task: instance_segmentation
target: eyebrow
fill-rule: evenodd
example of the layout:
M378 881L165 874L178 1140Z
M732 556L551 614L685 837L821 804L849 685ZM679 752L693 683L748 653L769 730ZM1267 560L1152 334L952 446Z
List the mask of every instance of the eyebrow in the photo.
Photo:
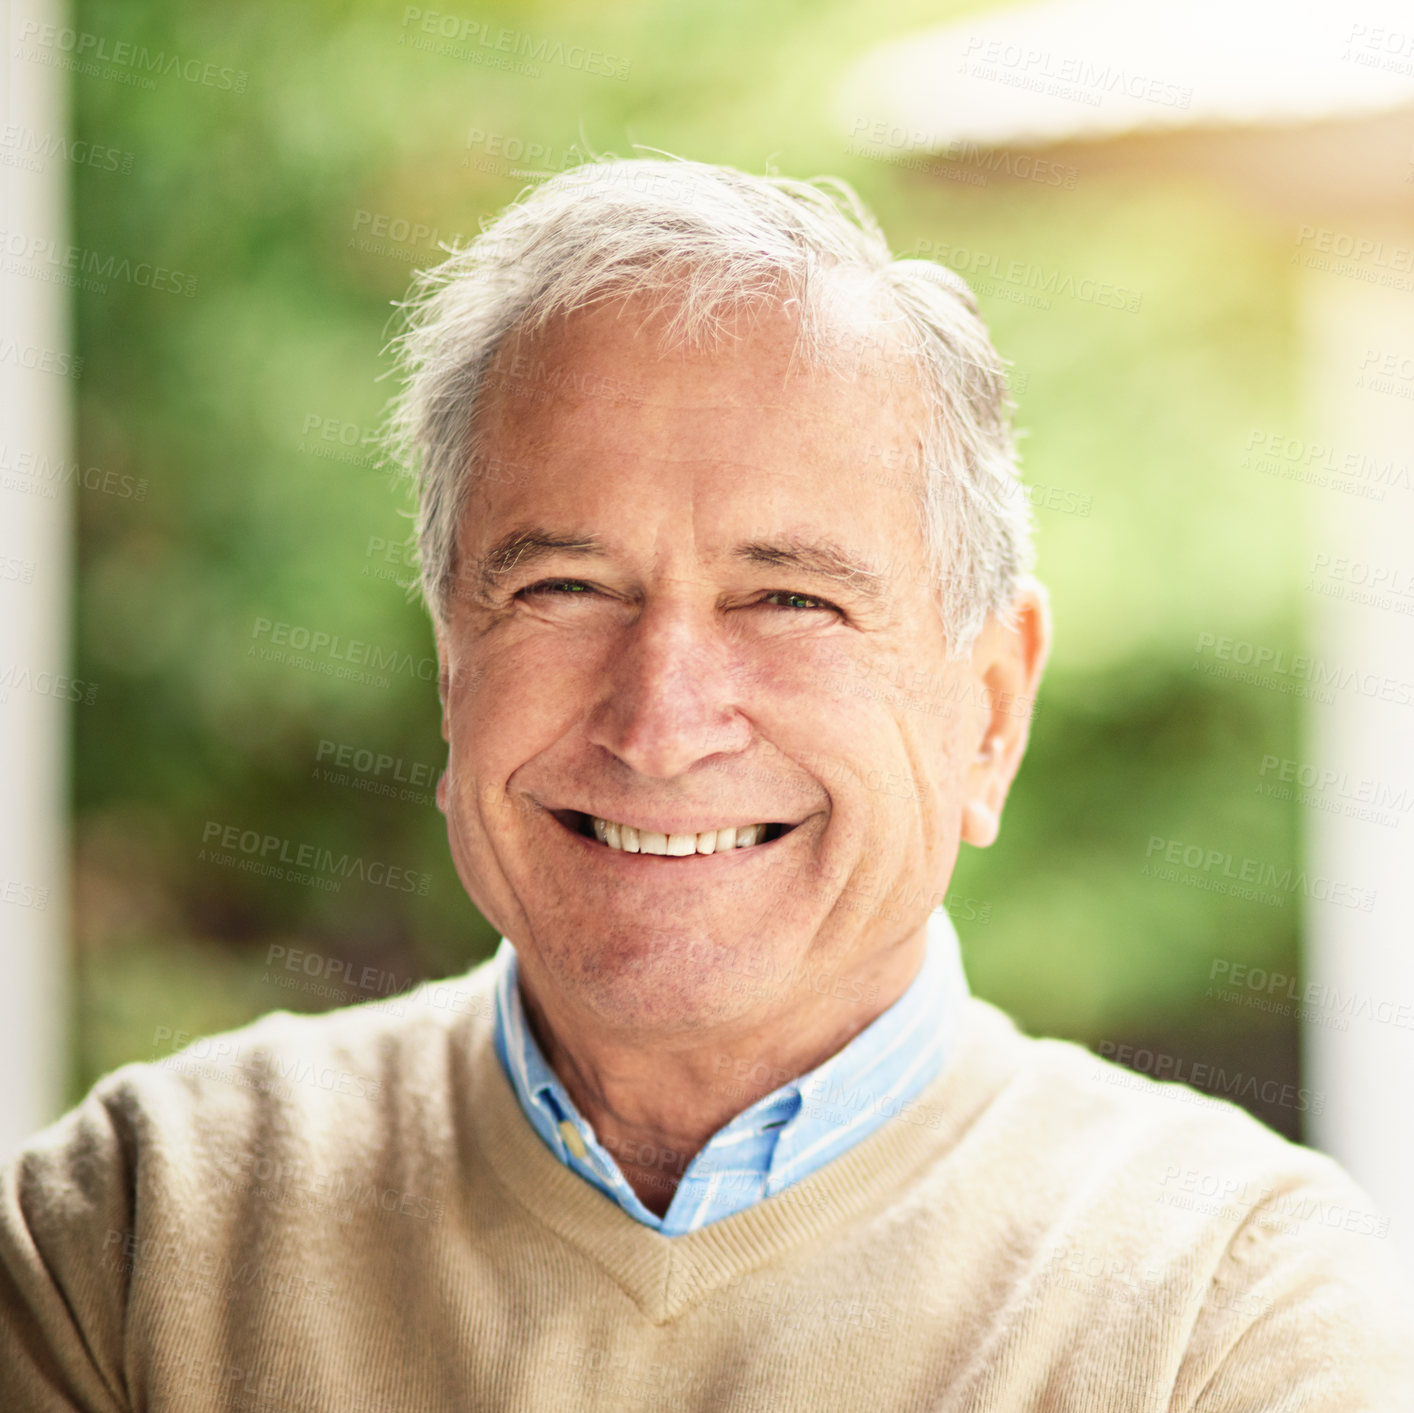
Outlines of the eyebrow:
M525 569L554 554L566 554L600 558L605 557L608 551L601 541L593 535L563 535L538 527L513 530L498 540L472 565L472 581L483 594L494 589L501 581L516 571Z
M734 557L753 563L796 570L836 583L865 598L876 601L883 597L883 575L869 567L833 541L808 541L797 536L782 540L753 542L736 547Z
M832 540L809 540L798 536L772 540L757 540L735 547L732 558L748 563L795 570L837 584L873 602L884 597L884 575L866 565ZM604 559L610 552L601 539L591 534L559 534L538 526L513 530L496 541L472 566L472 580L483 593L492 590L505 578L551 556L558 554Z

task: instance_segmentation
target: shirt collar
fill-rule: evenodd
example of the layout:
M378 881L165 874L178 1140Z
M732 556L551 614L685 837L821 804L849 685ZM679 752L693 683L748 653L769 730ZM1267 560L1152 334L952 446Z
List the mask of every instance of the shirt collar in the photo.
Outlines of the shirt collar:
M939 1072L958 1034L968 992L957 935L946 912L939 908L929 916L923 965L900 997L838 1051L812 1070L785 1083L742 1110L714 1134L692 1162L687 1177L704 1196L694 1200L694 1214L683 1230L712 1219L712 1200L724 1177L746 1188L759 1171L761 1196L770 1195L816 1170L899 1113L910 1121L938 1126L942 1118L921 1113L911 1101ZM660 1220L643 1207L547 1062L527 1022L518 984L518 962L514 945L503 936L495 956L497 1050L525 1113L561 1160L586 1172L638 1219L656 1225ZM834 974L822 969L811 981L825 990L835 984Z

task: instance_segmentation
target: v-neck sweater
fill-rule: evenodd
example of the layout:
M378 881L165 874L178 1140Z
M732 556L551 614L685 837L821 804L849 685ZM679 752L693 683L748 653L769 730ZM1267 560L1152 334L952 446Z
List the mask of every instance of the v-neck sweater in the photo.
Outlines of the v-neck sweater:
M522 1111L494 1053L492 971L485 965L402 998L308 1017L279 1012L167 1059L118 1069L0 1172L0 1405L9 1413L95 1412L428 1413L456 1410L934 1410L1066 1413L1300 1413L1414 1409L1414 1317L1382 1216L1330 1159L1287 1142L1232 1106L1133 1075L1069 1043L1029 1039L987 1002L969 999L955 1053L918 1100L923 1122L900 1115L799 1183L725 1219L670 1239L636 1221L550 1153Z

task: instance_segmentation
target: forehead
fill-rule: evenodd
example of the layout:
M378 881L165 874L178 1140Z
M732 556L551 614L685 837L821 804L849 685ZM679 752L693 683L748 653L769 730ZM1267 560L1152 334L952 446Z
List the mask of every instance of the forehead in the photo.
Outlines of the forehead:
M866 539L895 536L913 521L925 408L911 369L884 329L866 320L843 321L827 332L823 366L810 363L799 348L797 320L777 306L739 315L731 335L698 349L664 346L663 334L675 311L620 299L561 318L536 335L512 335L499 350L486 379L479 438L486 463L472 480L466 530L482 541L514 520L561 510L578 518L612 517L628 533L631 506L647 521L654 507L676 506L701 532L719 526L723 533L851 527Z

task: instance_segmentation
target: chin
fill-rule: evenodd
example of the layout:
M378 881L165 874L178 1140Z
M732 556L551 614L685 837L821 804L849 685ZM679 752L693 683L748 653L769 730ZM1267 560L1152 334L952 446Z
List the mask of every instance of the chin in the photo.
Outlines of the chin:
M565 942L547 945L547 933L537 932L542 963L554 973L556 985L612 1025L650 1029L699 1028L704 1024L727 1021L748 1013L782 985L796 958L782 959L751 928L734 935L754 938L751 947L723 946L699 929L671 928L649 921L627 926L587 922L570 930L554 929Z

